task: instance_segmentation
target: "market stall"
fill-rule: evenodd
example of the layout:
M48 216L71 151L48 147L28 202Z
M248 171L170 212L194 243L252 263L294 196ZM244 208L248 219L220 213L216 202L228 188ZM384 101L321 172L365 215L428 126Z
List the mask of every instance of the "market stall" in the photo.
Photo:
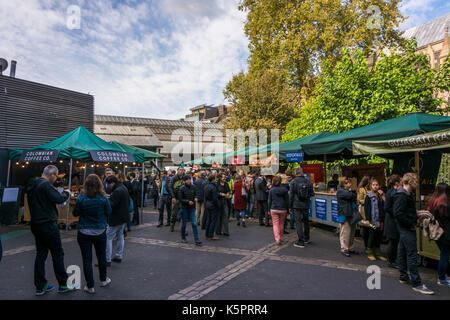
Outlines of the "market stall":
M421 170L424 168L420 166L421 155L424 151L437 150L446 153L450 153L450 129L424 134L404 138L375 141L352 141L354 155L366 155L370 154L385 155L404 153L414 153L416 173L418 177L419 183L416 192L417 197L421 196ZM420 224L417 229L418 249L419 253L422 257L439 260L440 256L439 250L435 241L431 241L423 236L423 229ZM425 196L418 198L420 209L423 200L424 207L426 207L427 198ZM426 260L422 258L423 264Z
M69 167L68 173L63 180L61 176L58 182L60 190L64 189L68 189L71 194L71 198L63 205L58 207L59 216L58 221L59 224L65 224L66 229L78 220L71 213L77 198L80 192L81 178L77 176L73 176L74 161L81 165L83 162L90 161L98 163L108 163L113 162L120 163L126 163L135 162L132 154L123 152L122 150L108 143L95 135L83 127L79 127L63 136L52 141L21 153L20 157L17 162L22 165L34 163L53 163L58 166L64 165ZM28 202L25 197L24 206L25 221L30 221ZM86 176L86 164L84 164L84 176ZM17 158L18 154L13 155Z

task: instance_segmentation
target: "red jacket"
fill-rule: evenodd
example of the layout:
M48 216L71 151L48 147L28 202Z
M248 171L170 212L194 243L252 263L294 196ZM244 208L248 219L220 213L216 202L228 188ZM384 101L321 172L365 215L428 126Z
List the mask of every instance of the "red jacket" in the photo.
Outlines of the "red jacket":
M246 198L242 197L242 187L244 186L245 189L248 193L248 190L246 186L240 181L238 182L236 182L233 187L234 199L234 209L237 210L245 210L247 206L247 203Z

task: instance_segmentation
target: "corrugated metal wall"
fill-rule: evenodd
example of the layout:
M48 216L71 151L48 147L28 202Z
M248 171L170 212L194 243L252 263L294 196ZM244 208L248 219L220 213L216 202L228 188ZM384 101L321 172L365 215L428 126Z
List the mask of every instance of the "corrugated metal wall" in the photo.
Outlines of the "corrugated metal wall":
M0 76L0 148L28 149L50 141L67 133L79 126L83 126L92 132L94 121L94 96L54 87L6 76Z

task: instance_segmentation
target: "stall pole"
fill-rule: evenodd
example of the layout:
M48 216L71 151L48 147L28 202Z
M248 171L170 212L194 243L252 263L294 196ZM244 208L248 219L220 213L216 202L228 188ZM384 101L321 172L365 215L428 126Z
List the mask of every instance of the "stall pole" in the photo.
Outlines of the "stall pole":
M420 177L420 164L419 151L416 151L415 154L415 165L418 182L417 184L416 195L416 202L419 202L419 209L421 204L420 202L421 200L420 193L420 186L421 182Z
M326 167L327 163L327 157L325 153L324 156L323 165L323 169L324 181L327 186L327 171Z
M83 184L85 184L86 178L86 174L87 170L88 162L86 162L84 168L84 173Z
M69 198L67 203L67 207L66 224L66 231L68 231L68 230L69 224L68 226L69 218L69 213L70 207L71 195L70 197L71 191L71 184L72 170L73 160L71 157L70 161L69 178L69 187L68 185L69 193Z
M145 196L144 191L144 176L145 164L146 163L142 162L142 173L141 178L142 182L141 189L142 198L141 205L141 212L140 214L141 216L139 220L142 224L143 222L142 218L143 216L144 200Z
M6 187L9 187L10 173L11 165L11 161L9 158L8 162L8 166L7 175Z

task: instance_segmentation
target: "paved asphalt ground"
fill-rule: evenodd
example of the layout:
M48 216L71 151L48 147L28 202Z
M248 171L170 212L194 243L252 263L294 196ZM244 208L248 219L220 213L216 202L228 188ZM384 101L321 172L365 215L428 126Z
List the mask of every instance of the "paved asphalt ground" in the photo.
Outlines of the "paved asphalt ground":
M436 285L436 266L419 269L425 284L437 293L433 296L427 296L414 292L411 287L398 283L398 272L387 267L385 262L378 261L374 263L381 267L381 290L368 290L366 283L369 276L366 271L371 262L364 256L343 257L339 252L338 239L331 230L313 225L311 232L312 243L303 249L292 247L296 237L293 229L286 238L290 242L280 247L275 245L271 228L259 226L255 220L249 222L247 228L238 227L233 219L230 223L230 237L221 236L219 241L206 241L203 229L199 235L204 246L196 247L193 243L192 228L188 225L188 244L180 244L180 223L172 234L167 227L157 228L157 212L146 206L143 225L134 228L126 238L124 258L121 264L114 263L107 273L113 283L107 288L99 288L98 269L94 270L96 294L90 295L81 290L63 295L53 292L41 297L34 296L33 269L35 252L33 236L26 225L1 227L0 232L3 239L4 256L0 266L0 300L16 299L67 300L77 299L84 300L100 299L105 300L145 300L149 299L168 300L302 300L306 299L385 300L397 299L406 300L450 300L450 289ZM65 255L65 265L82 265L80 252L76 239L76 230L67 232L61 231ZM46 268L49 283L57 284L49 255ZM357 239L358 250L363 250L361 239ZM82 288L86 284L82 276Z

